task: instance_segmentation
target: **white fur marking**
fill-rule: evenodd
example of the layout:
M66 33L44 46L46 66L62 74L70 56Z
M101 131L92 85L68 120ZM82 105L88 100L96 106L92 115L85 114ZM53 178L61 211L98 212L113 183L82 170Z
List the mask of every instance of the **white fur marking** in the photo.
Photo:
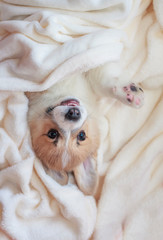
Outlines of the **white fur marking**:
M66 135L65 138L66 136L65 149L62 155L62 164L63 168L65 168L69 160L69 155L67 150L68 148L68 144L70 137L71 133L69 130L67 133L66 131Z
M63 168L65 168L69 160L69 155L67 150L66 148L62 155L62 164Z

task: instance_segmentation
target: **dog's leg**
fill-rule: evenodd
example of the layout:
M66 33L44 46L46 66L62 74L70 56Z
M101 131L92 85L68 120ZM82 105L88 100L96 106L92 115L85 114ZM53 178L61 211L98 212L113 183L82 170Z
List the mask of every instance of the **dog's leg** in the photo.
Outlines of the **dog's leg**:
M97 188L98 182L98 176L96 166L96 161L92 158L90 158L85 161L85 162L81 164L77 167L74 169L74 173L75 179L79 188L84 194L89 195L94 195Z
M90 83L94 91L101 96L110 96L117 99L125 104L135 108L140 108L144 103L144 93L142 89L140 87L133 83L127 84L129 85L123 86L122 87L121 82L118 78L116 79L115 77L111 76L109 72L108 65L106 64L107 65L92 70L86 73L85 76L86 78Z
M135 83L132 83L127 86L121 87L116 87L116 86L112 88L112 90L113 96L122 102L132 107L139 108L144 104L144 93L142 89L134 84Z

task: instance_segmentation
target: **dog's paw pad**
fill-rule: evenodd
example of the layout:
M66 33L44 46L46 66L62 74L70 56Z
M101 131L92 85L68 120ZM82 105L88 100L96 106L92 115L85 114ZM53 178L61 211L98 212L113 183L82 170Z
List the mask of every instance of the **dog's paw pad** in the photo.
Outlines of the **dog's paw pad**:
M139 108L144 104L144 93L142 89L133 83L123 87L116 86L112 88L112 90L113 96L122 102L132 107Z
M134 84L133 82L132 84L131 84L127 86L123 87L123 91L124 91L126 95L126 99L129 105L132 105L134 107L139 108L143 105L144 101L144 94L142 89Z
M133 95L128 93L127 96L127 101L131 103L133 101L134 97Z

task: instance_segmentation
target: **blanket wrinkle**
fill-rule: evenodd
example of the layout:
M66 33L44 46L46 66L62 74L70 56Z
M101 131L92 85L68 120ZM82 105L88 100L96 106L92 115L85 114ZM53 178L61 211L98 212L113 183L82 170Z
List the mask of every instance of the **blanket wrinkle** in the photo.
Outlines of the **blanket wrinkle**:
M159 103L162 98L162 90L157 90L157 94L153 94L153 91L147 91L147 89L145 94L146 102L145 100L146 108L146 109L142 108L137 112L136 113L134 109L122 108L117 108L116 112L113 107L109 109L108 115L109 121L109 136L106 136L103 141L104 141L103 147L107 149L105 158L108 167L116 170L121 172L123 169L123 167L128 166L129 163L130 165L130 158L128 158L120 157L118 162L114 160L110 166L110 161L108 161L108 157L109 159L110 160L115 159L118 154L123 150L128 143L132 142L132 139L139 134L140 130L141 132L144 125L145 128L147 120L153 115L153 112ZM130 144L128 148L128 153L130 156ZM121 116L121 123L119 123L119 116ZM134 129L132 124L130 123L134 121ZM136 156L136 152L140 153L138 152L140 151L134 151ZM109 174L110 178L112 175L110 172ZM108 129L106 127L106 125L104 129ZM148 126L145 130L147 131ZM123 161L120 160L123 158ZM154 121L154 119L151 120ZM139 143L136 144L139 145ZM127 125L127 130L126 128ZM107 169L106 167L105 170Z
M97 1L93 1L91 0L87 1L83 0L85 1L80 0L76 2L77 1L66 2L68 1L63 1L61 2L49 0L45 3L45 2L39 0L24 2L24 0L22 1L16 1L8 0L4 0L4 2L19 5L31 6L46 7L54 8L58 9L59 8L67 10L78 11L87 11L91 10L91 11L95 10L106 9L109 7L114 7L120 9L118 8L131 8L131 5L128 0L126 0L122 2L121 0L113 1L100 1L102 0ZM120 4L120 7L119 6Z
M7 240L96 240L163 240L163 213L162 209L163 197L163 152L162 148L163 136L163 123L162 119L163 105L163 36L162 32L163 24L163 3L159 0L92 0L86 1L77 0L73 1L43 0L0 0L0 143L0 240ZM135 110L109 97L101 98L99 104L102 114L98 117L99 121L101 145L98 151L97 167L101 180L100 190L97 194L97 202L93 196L84 195L75 184L69 182L66 186L61 186L45 172L41 162L36 157L32 149L27 121L28 101L24 93L25 91L34 92L46 90L59 81L73 73L98 72L102 65L103 72L99 74L99 79L103 79L104 74L108 75L107 82L112 86L116 85L123 86L132 82L139 84L144 89L145 97L145 104L141 109Z
M160 156L162 160L162 156L163 152L162 147L159 143L163 141L163 131L160 134L160 129L163 130L163 123L161 118L157 118L160 112L160 108L163 109L163 101L159 103L159 104L149 120L145 125L143 129L128 143L130 146L126 145L117 157L115 158L113 166L118 159L126 159L128 154L128 149L130 152L139 153L138 157L136 156L130 156L130 158L133 158L132 163L127 165L127 169L125 169L119 173L113 171L117 171L119 164L117 164L117 168L109 168L110 172L105 179L105 184L103 188L103 192L111 191L111 193L106 194L104 199L101 198L99 205L99 213L97 221L97 229L100 228L101 222L104 224L109 225L109 215L114 215L118 222L122 222L125 217L130 211L134 211L135 207L137 207L137 204L142 204L142 200L152 192L157 190L162 184L163 180L162 172L160 171L156 179L152 171L156 168L152 165L156 165L159 163L159 167L162 167L163 163L162 161L160 162ZM103 233L99 230L99 237L97 233L97 239L106 239L103 237L107 234L114 237L117 233L117 228L114 229L102 226L105 232ZM116 209L111 205L115 204L116 200ZM133 152L133 148L137 148L141 150L138 151L135 149ZM125 178L126 174L128 179L127 180L127 184ZM135 228L137 227L139 230L139 226L135 224ZM154 182L151 185L148 183L152 181ZM106 207L108 201L110 206ZM160 232L157 237L160 235L162 236L162 233ZM155 126L153 127L153 122L155 122ZM135 138L139 138L138 142ZM115 177L119 174L119 178ZM112 219L110 223L112 227ZM149 139L148 144L146 139ZM120 212L121 207L123 209ZM126 239L132 239L131 237ZM125 205L125 201L127 204ZM101 209L103 212L102 214Z
M59 47L49 44L40 44L28 38L21 34L14 34L10 35L5 38L9 44L6 45L7 51L3 51L2 58L5 65L1 65L1 73L3 74L3 78L1 81L1 89L8 90L9 82L11 81L14 83L15 76L19 76L17 80L15 86L11 86L11 90L22 91L29 91L29 81L35 80L31 86L33 91L38 90L40 85L40 90L43 90L51 86L54 82L54 80L57 81L64 77L59 71L60 76L58 76L57 70L60 71L60 63L68 65L65 67L71 74L70 69L76 71L81 69L85 71L109 60L116 60L119 56L122 50L123 43L119 42L121 38L123 41L124 35L118 30L110 29L105 31L101 30L98 34L92 33L82 37L73 40L73 44L69 41L63 45ZM75 62L77 63L74 70L69 64L69 61L74 67L73 57L76 57ZM4 39L0 45L1 50L4 46L3 45ZM6 30L9 31L8 24L5 24ZM5 75L4 68L8 68ZM26 51L22 51L22 47L24 47ZM44 70L40 74L40 68ZM30 68L25 68L27 64ZM116 54L112 55L113 50ZM102 56L98 53L101 51ZM67 74L66 69L64 74ZM39 50L41 46L42 51ZM12 23L16 25L16 22ZM96 59L96 63L94 60L92 59ZM31 74L33 77L31 80ZM28 28L26 30L28 33ZM56 59L56 55L58 56ZM50 75L54 72L54 74ZM24 78L24 82L22 81Z

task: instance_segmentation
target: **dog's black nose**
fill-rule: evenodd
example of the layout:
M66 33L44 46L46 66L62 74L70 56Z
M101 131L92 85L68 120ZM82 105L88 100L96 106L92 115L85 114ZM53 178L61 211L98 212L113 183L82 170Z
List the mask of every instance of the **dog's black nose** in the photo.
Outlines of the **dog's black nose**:
M65 117L66 119L76 121L80 119L81 115L80 110L77 108L70 108L66 114Z

